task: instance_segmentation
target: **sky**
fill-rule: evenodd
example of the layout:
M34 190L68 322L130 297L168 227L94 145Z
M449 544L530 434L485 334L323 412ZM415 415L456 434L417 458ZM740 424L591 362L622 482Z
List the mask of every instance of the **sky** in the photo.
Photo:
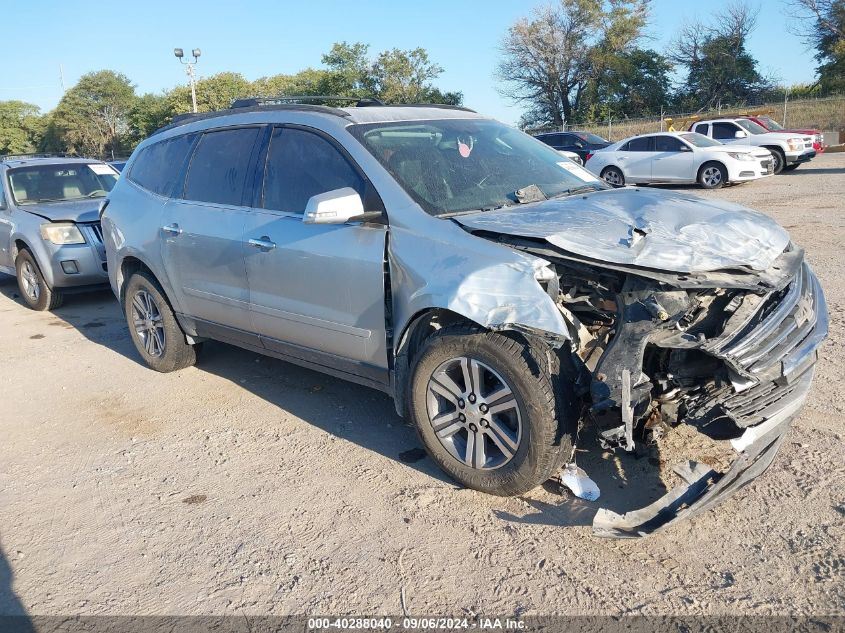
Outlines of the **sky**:
M372 56L385 49L423 47L444 70L436 85L446 91L463 91L465 105L506 122L515 124L523 109L498 94L495 70L499 55L498 47L508 27L540 3L533 0L364 0L360 1L216 0L143 0L137 3L107 2L101 3L36 0L4 0L3 9L4 34L3 39L6 62L0 75L0 100L17 99L37 104L44 112L54 108L62 95L60 67L68 89L86 72L108 68L125 74L135 83L138 93L163 91L187 80L172 50L177 47L203 50L196 72L201 77L224 71L240 72L249 80L280 73L294 73L308 66L319 67L321 56L337 41L369 43ZM813 54L798 37L790 33L787 0L748 0L748 5L761 8L757 28L750 40L750 51L759 61L759 69L787 84L811 81L814 75ZM686 19L706 19L735 0L652 0L652 16L644 45L664 52Z

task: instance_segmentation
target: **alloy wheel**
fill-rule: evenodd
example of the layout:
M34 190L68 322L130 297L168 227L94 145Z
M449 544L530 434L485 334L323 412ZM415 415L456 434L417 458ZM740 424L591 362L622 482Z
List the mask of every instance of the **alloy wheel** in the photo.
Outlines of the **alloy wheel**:
M138 290L133 298L132 303L132 319L136 334L141 341L146 352L152 357L160 357L164 352L166 340L163 319L157 303L150 293L144 290Z
M710 166L705 169L702 174L702 179L706 186L710 187L714 187L718 185L722 182L722 172L718 167Z
M21 279L23 290L27 296L33 303L37 303L41 294L41 287L38 273L33 265L30 261L24 261L21 267Z
M516 453L522 438L522 414L512 389L499 373L479 360L463 356L448 360L440 365L432 374L428 382L426 395L428 419L440 443L453 457L467 466L481 470L491 470L499 468L510 462Z
M624 183L622 175L616 170L610 169L605 172L604 176L604 180L609 184L613 186L622 186Z

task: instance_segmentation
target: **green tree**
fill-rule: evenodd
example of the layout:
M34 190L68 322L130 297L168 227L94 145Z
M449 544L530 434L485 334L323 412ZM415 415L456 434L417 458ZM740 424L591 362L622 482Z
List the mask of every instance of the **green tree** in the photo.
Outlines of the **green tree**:
M13 100L9 101L0 101L0 154L19 154L32 152L37 149L45 132L46 122L37 106L23 101Z
M125 75L108 70L102 70L83 75L77 84L65 93L55 110L51 113L45 139L48 149L63 150L95 156L106 157L123 153L129 128L129 115L136 98L133 85Z
M373 94L378 98L388 103L430 103L436 101L459 104L462 98L461 93L444 93L433 86L431 82L442 74L443 68L431 61L426 49L400 50L395 48L381 53L372 64L369 80L372 86Z
M131 145L126 149L130 150L141 141L145 139L156 130L170 123L175 113L167 94L156 94L148 93L136 98L129 112L129 130L128 139Z
M818 80L817 84L820 92L824 94L845 92L845 0L791 0L798 11L797 17L802 21L803 27L799 27L799 32L816 51Z
M637 48L615 56L608 60L598 81L596 81L594 103L599 106L601 112L589 111L584 113L584 117L590 120L605 119L609 116L617 117L633 117L644 116L660 112L661 108L670 104L672 85L670 75L674 66L667 58L654 50Z
M523 125L560 125L584 118L601 106L600 100L606 91L604 83L618 56L633 50L644 29L648 14L649 0L559 0L556 4L536 8L529 18L520 19L508 29L501 45L502 57L497 67L497 76L504 84L500 90L503 95L528 107L522 121Z
M685 26L677 37L669 57L687 70L687 77L677 96L679 105L685 109L701 110L719 107L724 104L744 104L758 100L771 88L772 82L761 75L757 67L757 62L747 49L747 41L756 24L756 13L743 4L735 4L721 10L714 25L709 26L699 23L692 23Z
M225 109L229 107L234 99L249 96L252 92L251 84L241 74L233 72L222 72L197 81L196 90L197 108L199 112L206 112ZM167 95L168 105L173 114L190 113L192 109L191 91L189 86L181 85L172 89Z

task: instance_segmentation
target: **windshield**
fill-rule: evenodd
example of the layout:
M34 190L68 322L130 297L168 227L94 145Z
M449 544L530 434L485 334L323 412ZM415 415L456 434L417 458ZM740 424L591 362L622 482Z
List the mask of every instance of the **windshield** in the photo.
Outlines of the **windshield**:
M93 164L75 163L31 166L12 169L8 171L10 189L17 205L85 199L103 198L114 186L118 177L117 172L106 164Z
M574 134L583 140L591 144L609 144L609 141L595 134L586 132L574 132Z
M696 147L710 147L722 145L719 141L710 138L704 135L697 133L685 133L678 135L687 142Z
M540 141L509 126L490 120L466 119L412 121L353 125L348 129L364 146L388 170L411 197L429 214L437 216L473 210L483 210L560 196L580 188L605 188L595 176Z
M777 122L769 117L765 116L762 117L758 117L769 130L775 131L784 130L785 128Z
M766 129L758 124L750 120L744 119L737 119L735 122L747 131L752 134L761 134L768 133Z

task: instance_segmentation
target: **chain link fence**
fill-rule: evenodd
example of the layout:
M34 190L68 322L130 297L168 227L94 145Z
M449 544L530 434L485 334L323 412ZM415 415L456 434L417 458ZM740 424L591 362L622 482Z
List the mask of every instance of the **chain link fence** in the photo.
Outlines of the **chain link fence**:
M544 131L565 131L572 129L594 133L614 142L635 135L669 130L672 123L677 130L688 128L688 123L681 128L683 122L688 122L694 117L702 118L754 111L766 110L769 115L787 128L812 128L821 130L826 133L826 144L840 144L839 133L845 134L845 95L818 98L789 100L737 107L726 107L698 113L666 113L657 116L638 118L610 118L603 122L567 125L557 128L548 128L529 130L533 133Z

